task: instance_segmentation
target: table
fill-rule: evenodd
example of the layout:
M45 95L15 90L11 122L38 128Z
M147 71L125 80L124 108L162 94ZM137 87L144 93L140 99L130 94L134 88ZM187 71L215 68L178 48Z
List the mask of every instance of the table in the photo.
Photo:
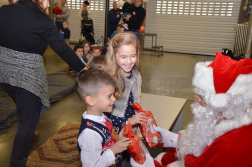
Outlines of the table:
M159 127L170 130L171 131L177 133L182 129L182 124L183 108L186 101L186 99L157 95L142 93L141 94L141 105L143 109L143 110L147 110L152 112L155 118L156 116L156 121Z
M157 45L157 34L153 33L140 33L140 36L151 36L152 38L152 44L151 48L154 48L152 47ZM155 45L153 45L153 39L155 36ZM144 43L142 48L144 49Z

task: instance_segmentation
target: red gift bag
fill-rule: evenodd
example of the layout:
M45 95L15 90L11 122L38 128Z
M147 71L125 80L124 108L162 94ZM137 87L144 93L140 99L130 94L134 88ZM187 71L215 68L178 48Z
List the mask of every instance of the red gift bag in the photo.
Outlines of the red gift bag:
M146 115L147 119L147 123L146 121L145 124L141 124L140 126L140 130L143 137L149 148L156 147L163 147L164 144L160 133L154 130L153 125L157 126L157 125L152 113L149 111L143 111L141 105L139 103L135 103L130 106L138 113L142 112Z
M132 143L128 146L127 150L132 158L137 162L137 163L142 164L146 161L146 154L148 151L146 147L144 145L141 140L136 134L132 133L132 126L129 122L128 124L124 124L124 129L123 134L128 137L131 142Z

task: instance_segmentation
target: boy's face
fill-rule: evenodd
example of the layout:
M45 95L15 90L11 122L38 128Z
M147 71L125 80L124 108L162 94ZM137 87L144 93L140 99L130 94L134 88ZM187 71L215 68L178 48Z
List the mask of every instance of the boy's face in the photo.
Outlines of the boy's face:
M99 91L99 92L96 97L92 97L94 98L94 106L96 111L99 112L110 112L108 113L112 112L113 108L113 105L116 100L114 96L115 88L115 87L111 85L106 85L108 86L102 86Z
M58 2L55 6L58 7L60 6Z
M68 28L68 24L67 23L63 23L63 27L64 29Z
M100 49L96 49L94 50L93 51L93 55L95 56L99 56L100 54Z
M78 48L75 52L78 57L83 57L83 49L82 48Z

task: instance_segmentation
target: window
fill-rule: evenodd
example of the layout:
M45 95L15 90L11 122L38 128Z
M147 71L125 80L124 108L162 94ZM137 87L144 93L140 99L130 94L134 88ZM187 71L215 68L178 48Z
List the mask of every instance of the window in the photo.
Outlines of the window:
M170 14L187 15L206 16L232 16L233 8L233 3L221 2L194 2L174 1L157 1L156 12L158 14Z

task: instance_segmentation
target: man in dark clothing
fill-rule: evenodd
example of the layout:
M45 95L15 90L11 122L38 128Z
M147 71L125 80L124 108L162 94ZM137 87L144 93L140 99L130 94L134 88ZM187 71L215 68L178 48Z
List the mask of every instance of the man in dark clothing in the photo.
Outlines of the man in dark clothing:
M108 37L110 37L112 33L116 30L117 24L118 24L120 19L120 15L121 9L119 9L117 8L117 4L115 1L113 4L113 10L112 8L109 12L109 24L108 33Z
M139 39L140 35L140 28L141 24L144 19L146 15L146 11L142 6L143 1L141 0L136 0L135 3L135 9L134 7L133 12L135 12L135 15L129 15L125 18L126 22L128 25L129 31L131 31L136 34L136 35Z

